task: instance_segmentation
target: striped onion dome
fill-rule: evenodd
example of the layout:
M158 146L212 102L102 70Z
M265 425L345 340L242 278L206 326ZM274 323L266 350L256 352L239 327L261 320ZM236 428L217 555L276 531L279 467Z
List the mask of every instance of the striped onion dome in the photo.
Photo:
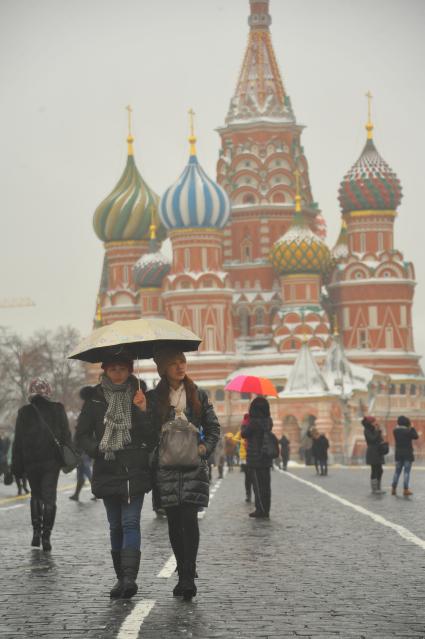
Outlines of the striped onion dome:
M166 232L163 226L159 225L158 212L159 197L149 187L140 175L134 159L133 148L133 142L134 138L130 135L127 139L128 145L128 156L125 168L117 184L111 193L103 200L94 213L93 223L96 234L103 242L149 240L149 229L152 218L158 225L158 237L161 241L166 237Z
M401 202L402 196L402 190L400 182L397 176L379 154L371 137L367 141L361 156L344 177L339 188L339 202L343 213L358 210L395 210Z
M341 230L339 236L333 249L332 250L332 257L336 260L347 258L349 254L348 240L347 231L347 225L343 219L341 226Z
M137 285L141 288L161 288L163 280L170 270L171 266L171 262L169 258L159 251L158 244L156 240L156 230L155 225L151 225L151 235L150 248L149 252L143 255L136 263L133 268L134 279Z
M166 190L160 201L160 217L162 222L167 229L201 228L213 228L222 229L228 220L230 213L230 201L225 191L216 183L210 179L198 162L194 142L197 140L193 137L189 139L192 148L188 164L176 183Z
M332 260L330 252L324 241L317 236L309 227L304 218L301 212L297 212L291 225L287 232L273 245L270 256L271 261L276 271L281 275L287 274L316 273L325 276L329 273L332 267Z

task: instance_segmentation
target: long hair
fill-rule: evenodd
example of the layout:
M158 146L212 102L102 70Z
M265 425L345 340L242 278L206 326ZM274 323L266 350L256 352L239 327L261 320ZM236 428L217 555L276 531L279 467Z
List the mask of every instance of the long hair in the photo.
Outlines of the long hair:
M270 418L270 407L269 403L266 398L259 396L253 399L251 403L249 409L249 416L253 418Z
M169 396L170 386L165 374L156 387L158 413L161 420L163 422L167 419L170 409L170 401ZM193 380L186 375L183 381L186 393L187 404L191 409L196 417L200 418L202 409L197 390Z

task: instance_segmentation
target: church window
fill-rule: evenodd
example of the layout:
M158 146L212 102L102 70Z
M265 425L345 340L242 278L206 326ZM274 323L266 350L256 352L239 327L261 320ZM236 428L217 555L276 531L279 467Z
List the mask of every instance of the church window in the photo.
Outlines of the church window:
M245 308L241 308L239 313L240 319L240 333L242 337L247 337L249 333L249 317L248 310Z
M363 349L368 348L368 334L367 329L362 328L358 330L358 348Z
M378 234L378 251L383 251L384 249L384 241L383 234L384 233L380 232Z
M244 262L251 262L252 260L252 241L248 238L247 238L242 242L241 249L242 254L241 257L241 261Z
M216 402L217 401L224 401L225 397L225 393L223 389L217 389L215 395Z
M189 248L185 248L184 251L184 269L186 270L190 270L190 250Z
M405 395L406 393L406 384L400 384L399 394L401 395Z
M369 320L369 327L374 328L378 327L378 319L377 306L370 306L368 310Z
M401 307L400 305L400 326L404 327L407 326L407 310L406 306L402 305Z
M416 385L412 384L410 386L410 395L416 395Z
M255 312L255 322L257 326L259 326L264 325L264 309L260 308L257 308Z
M387 326L385 330L385 347L388 349L393 349L394 347L393 330L392 326Z

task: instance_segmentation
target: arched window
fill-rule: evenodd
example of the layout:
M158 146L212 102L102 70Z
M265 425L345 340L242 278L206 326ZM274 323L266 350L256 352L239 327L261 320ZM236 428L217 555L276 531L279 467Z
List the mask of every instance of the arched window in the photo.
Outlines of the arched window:
M244 262L251 262L252 260L252 242L250 238L245 238L247 239L244 239L241 245L241 261Z
M242 201L244 205L245 204L255 204L255 198L252 194L248 194L244 196Z
M400 389L399 391L400 395L405 395L406 393L406 384L400 384Z
M255 312L255 322L257 326L261 326L264 325L264 315L265 317L264 309L262 308L257 308Z
M244 337L248 336L249 332L249 314L247 309L245 308L241 308L239 312L240 330L240 334L243 338Z
M410 395L416 395L416 385L412 384L410 386Z

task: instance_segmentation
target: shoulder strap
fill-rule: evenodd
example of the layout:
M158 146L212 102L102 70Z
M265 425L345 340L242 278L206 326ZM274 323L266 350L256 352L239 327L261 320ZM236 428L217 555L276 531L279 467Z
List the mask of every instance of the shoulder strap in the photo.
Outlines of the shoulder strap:
M32 408L33 407L37 414L39 420L41 424L49 433L58 447L60 447L60 443L56 437L48 424L42 415L41 411L38 408L34 403L31 403Z

